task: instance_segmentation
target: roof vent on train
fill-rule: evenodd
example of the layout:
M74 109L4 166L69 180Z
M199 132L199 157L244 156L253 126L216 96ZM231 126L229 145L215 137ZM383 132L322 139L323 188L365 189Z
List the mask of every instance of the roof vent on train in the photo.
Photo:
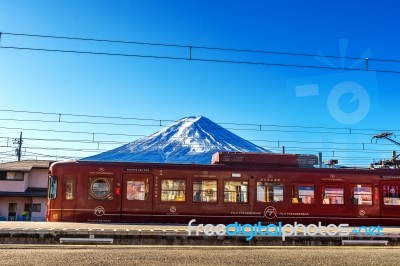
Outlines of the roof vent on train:
M216 152L212 157L212 164L241 164L264 165L276 166L297 167L306 167L308 168L318 164L318 157L314 155L292 154L261 153L252 153L230 152Z

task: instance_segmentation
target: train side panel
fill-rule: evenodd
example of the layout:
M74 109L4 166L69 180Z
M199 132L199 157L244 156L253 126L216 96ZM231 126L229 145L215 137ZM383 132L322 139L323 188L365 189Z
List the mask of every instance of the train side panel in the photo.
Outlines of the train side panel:
M184 165L121 163L70 162L72 163L55 163L50 169L49 186L49 196L47 221L104 222L187 223L193 219L198 223L277 223L336 224L347 223L353 225L397 225L400 221L400 175L398 170L389 171L390 178L383 178L385 171L322 169L302 169L291 167L275 167L220 165Z

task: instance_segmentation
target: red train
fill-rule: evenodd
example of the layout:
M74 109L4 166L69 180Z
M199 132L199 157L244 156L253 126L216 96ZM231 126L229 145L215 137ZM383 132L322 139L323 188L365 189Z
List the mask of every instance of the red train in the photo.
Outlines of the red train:
M213 163L209 165L180 164L94 162L79 161L75 162L58 162L51 165L49 172L49 196L47 214L47 221L64 221L114 223L120 222L135 223L186 223L195 218L197 223L211 223L215 224L236 222L243 223L309 223L364 225L400 225L400 169L353 169L317 168L318 157L310 155L230 153L218 153L213 156Z

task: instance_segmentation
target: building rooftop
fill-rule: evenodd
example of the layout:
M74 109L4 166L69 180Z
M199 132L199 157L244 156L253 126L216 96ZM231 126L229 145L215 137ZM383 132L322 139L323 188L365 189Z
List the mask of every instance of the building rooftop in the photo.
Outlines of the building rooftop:
M48 169L51 162L53 162L54 161L42 160L24 160L20 161L10 162L4 163L0 163L0 171L22 171L27 172L34 168L44 169Z

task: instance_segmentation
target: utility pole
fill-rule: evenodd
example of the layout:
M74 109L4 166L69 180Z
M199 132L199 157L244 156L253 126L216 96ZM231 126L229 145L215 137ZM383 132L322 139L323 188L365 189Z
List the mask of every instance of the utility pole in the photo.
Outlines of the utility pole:
M19 139L15 139L14 142L14 144L17 144L18 146L15 151L16 151L16 154L18 158L18 162L19 161L21 160L22 146L22 132L20 132L20 136Z

